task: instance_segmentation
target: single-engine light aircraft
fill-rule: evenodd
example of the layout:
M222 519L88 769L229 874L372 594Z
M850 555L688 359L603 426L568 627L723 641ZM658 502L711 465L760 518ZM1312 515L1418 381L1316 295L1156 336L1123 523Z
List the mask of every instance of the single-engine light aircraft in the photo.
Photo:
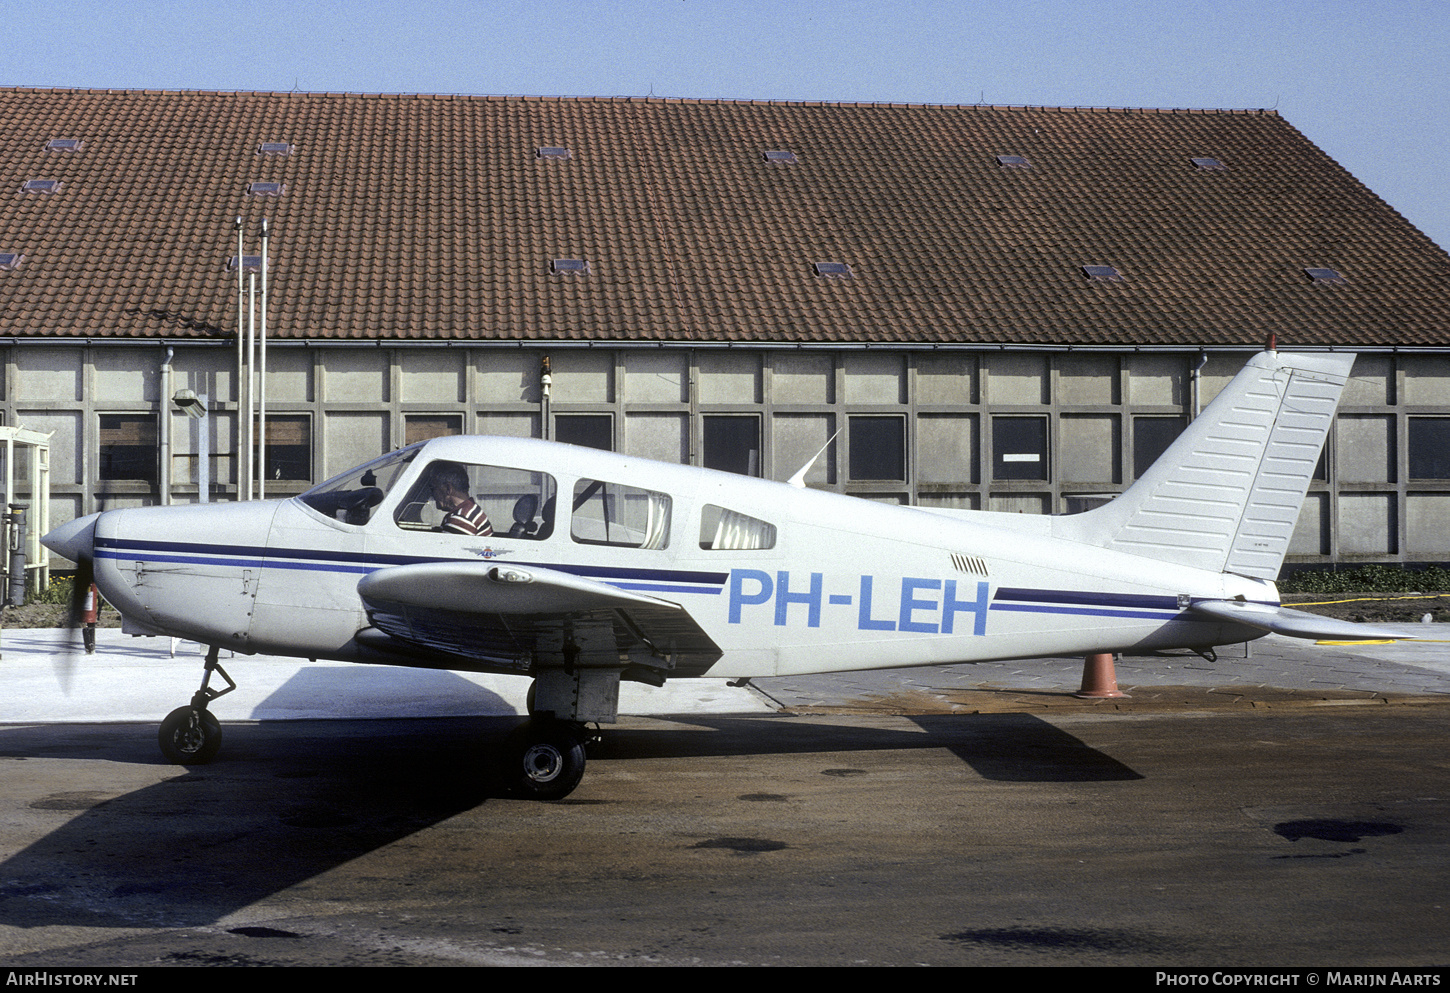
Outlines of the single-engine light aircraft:
M572 792L585 771L584 724L614 722L620 682L699 677L730 679L1064 655L1189 649L1203 653L1275 632L1310 638L1367 636L1373 629L1281 608L1274 583L1354 356L1345 354L1258 353L1145 474L1111 502L1083 514L1043 516L891 506L777 482L531 439L456 436L435 439L391 452L287 500L113 510L75 520L43 538L48 548L79 563L133 632L185 638L209 646L201 689L160 726L161 749L175 763L203 763L220 747L220 727L207 705L226 690L211 689L219 650L531 676L530 717L509 740L505 778L522 795L553 800Z

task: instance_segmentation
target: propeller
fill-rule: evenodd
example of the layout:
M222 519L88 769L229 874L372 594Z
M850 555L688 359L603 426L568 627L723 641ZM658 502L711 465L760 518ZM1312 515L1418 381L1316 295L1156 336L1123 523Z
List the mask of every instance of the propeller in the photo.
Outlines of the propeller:
M94 578L93 557L84 553L78 560L68 605L66 627L73 635L80 630L84 622L86 603ZM62 691L69 697L74 677L76 661L74 651L62 651L53 656L53 666Z
M96 521L100 514L94 514L60 526L41 538L42 544L56 553L78 563L68 607L67 627L74 632L84 623L85 601L94 580L94 541ZM74 672L74 652L59 652L53 660L57 678L63 691L69 694Z

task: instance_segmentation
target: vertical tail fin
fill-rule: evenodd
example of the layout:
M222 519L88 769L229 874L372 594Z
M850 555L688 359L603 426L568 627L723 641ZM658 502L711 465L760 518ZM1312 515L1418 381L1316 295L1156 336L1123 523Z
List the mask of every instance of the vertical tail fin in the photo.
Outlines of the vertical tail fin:
M1278 573L1355 355L1349 354L1283 355L1270 351L1257 354L1142 477L1112 502L1087 513L1054 520L1054 533L1090 544L1192 567L1272 580Z

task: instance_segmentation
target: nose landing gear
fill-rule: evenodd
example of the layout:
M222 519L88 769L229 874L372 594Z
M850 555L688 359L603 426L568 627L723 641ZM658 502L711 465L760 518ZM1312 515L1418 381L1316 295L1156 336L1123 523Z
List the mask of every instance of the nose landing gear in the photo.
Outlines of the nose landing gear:
M219 648L212 646L208 652L201 686L193 696L189 705L174 710L162 721L158 734L158 743L163 754L172 764L187 765L201 765L212 761L221 745L222 735L220 723L206 708L211 701L236 689L236 684L218 663ZM218 691L208 687L213 672L218 673L228 686Z

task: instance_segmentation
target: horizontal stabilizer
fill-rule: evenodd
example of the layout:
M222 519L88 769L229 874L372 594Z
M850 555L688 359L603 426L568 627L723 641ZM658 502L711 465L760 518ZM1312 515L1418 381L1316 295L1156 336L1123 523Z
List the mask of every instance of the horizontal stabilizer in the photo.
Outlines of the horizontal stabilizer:
M1190 609L1195 612L1208 615L1218 619L1292 637L1314 640L1324 639L1351 640L1383 639L1404 640L1414 636L1369 625L1359 624L1269 604L1222 600L1192 602Z

